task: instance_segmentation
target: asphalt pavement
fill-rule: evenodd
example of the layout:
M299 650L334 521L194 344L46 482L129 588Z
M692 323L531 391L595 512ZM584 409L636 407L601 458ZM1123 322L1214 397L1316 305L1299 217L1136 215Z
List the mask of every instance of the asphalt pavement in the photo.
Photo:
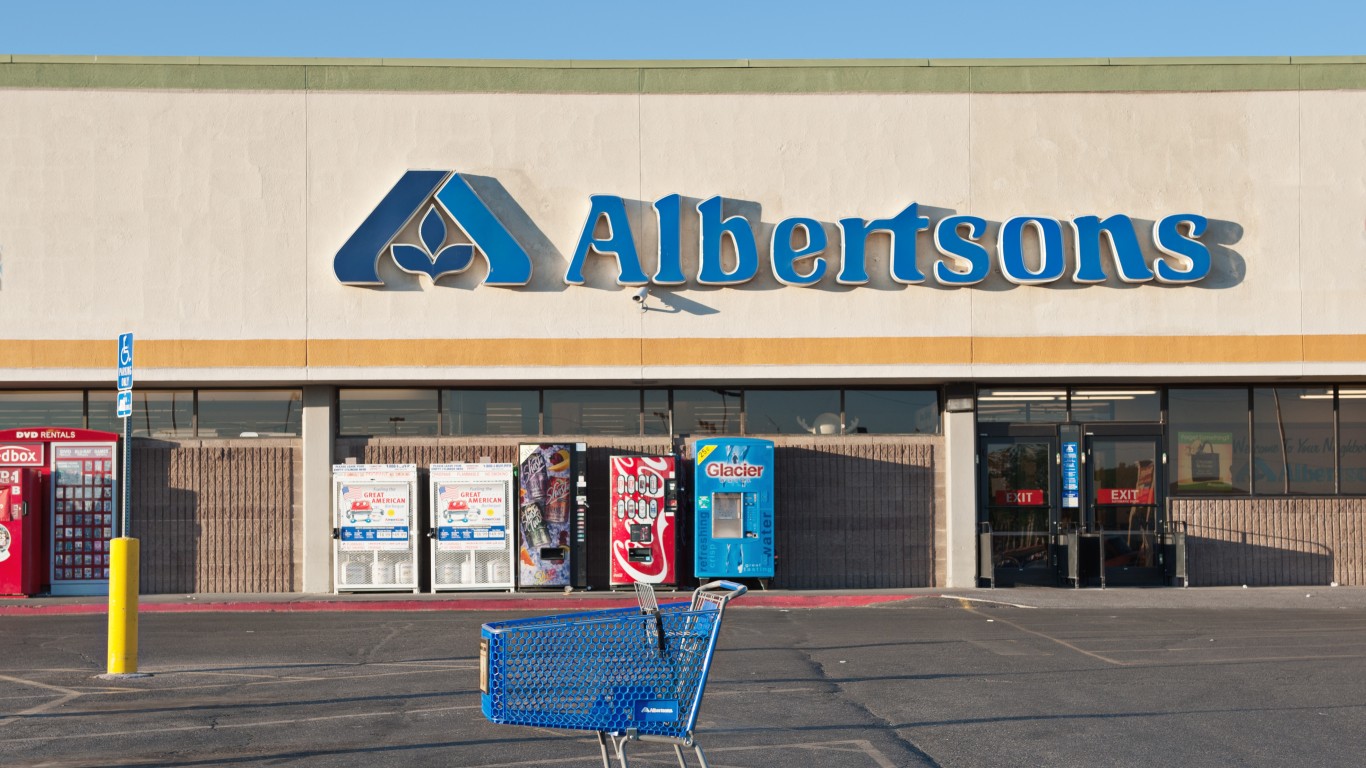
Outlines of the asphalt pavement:
M696 731L713 768L765 766L1086 766L1361 765L1366 743L1366 588L1236 589L978 590L958 592L750 594L727 610ZM375 766L600 766L592 734L491 724L480 712L478 638L481 623L592 605L586 597L551 595L501 597L538 603L512 608L475 599L403 599L422 608L384 609L393 595L333 600L316 596L243 596L266 608L245 610L229 596L167 596L142 603L191 607L141 616L139 661L146 678L104 680L105 620L99 612L60 613L46 607L98 605L98 601L33 600L0 619L0 766ZM669 746L634 742L627 747L633 765L676 765Z

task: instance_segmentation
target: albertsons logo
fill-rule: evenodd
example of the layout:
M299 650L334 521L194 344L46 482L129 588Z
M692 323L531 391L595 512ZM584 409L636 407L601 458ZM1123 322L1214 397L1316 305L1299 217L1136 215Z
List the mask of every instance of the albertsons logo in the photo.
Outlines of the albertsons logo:
M490 267L484 284L499 286L527 285L533 273L530 257L459 172L440 170L408 170L334 257L334 271L339 281L348 285L383 285L378 272L379 259L388 254L404 272L427 275L433 282L447 275L462 273L472 265L477 247ZM416 242L400 241L400 236L415 218L418 222ZM450 242L452 224L467 236L468 243Z

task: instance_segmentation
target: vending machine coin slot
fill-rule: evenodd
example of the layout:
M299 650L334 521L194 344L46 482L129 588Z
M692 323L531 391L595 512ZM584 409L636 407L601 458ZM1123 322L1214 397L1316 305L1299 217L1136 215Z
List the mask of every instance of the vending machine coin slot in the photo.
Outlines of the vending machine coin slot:
M628 551L628 561L635 563L648 563L652 562L651 550L647 548L630 548Z

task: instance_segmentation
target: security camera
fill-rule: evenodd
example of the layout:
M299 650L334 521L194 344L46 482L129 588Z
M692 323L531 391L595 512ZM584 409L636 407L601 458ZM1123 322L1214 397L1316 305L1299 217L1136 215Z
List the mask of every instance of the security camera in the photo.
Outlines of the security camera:
M641 286L632 296L632 300L637 303L643 303L647 298L649 296L650 290L648 286Z

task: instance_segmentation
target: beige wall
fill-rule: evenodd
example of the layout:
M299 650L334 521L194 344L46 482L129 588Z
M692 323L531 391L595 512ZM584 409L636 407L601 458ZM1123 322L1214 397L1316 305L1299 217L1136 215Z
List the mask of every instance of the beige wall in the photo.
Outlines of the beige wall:
M1104 376L1359 375L1366 321L1352 303L1366 288L1360 265L1366 190L1357 169L1366 161L1366 92L753 94L737 95L430 93L0 89L0 332L11 352L0 379L19 383L107 379L104 342L123 329L138 334L140 382L357 381L708 379L942 380L952 378L1078 376ZM1145 223L1179 211L1209 216L1216 271L1195 286L1012 286L996 275L974 289L895 285L886 275L885 245L875 244L870 286L835 286L839 217L889 217L911 202L1000 222L1014 215L1129 215ZM766 272L742 288L657 290L653 311L641 313L612 279L611 259L596 258L585 286L566 287L561 280L595 192L649 202L672 192L697 200L717 194L758 207L762 264L770 228L786 216L810 216L828 224L830 273L817 288L781 287ZM450 168L487 179L536 265L532 285L518 289L477 287L481 266L436 285L386 266L384 289L343 286L332 275L332 257L404 169ZM656 235L648 216L636 233L639 248L652 262ZM684 253L696 248L696 213L685 218ZM921 268L929 271L932 243L921 236Z

